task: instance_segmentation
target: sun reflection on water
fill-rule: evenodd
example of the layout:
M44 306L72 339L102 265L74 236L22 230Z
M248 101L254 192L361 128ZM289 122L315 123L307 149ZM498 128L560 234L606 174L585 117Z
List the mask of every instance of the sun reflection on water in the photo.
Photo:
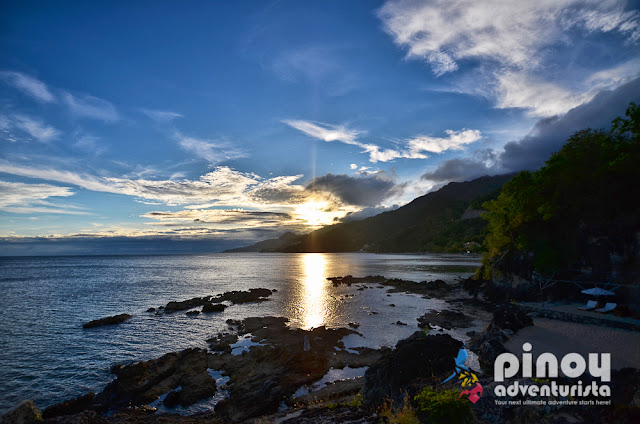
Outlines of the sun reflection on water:
M309 253L301 255L303 276L302 285L302 314L303 328L308 329L317 327L326 324L327 304L327 298L328 294L326 289L327 281L325 277L325 273L327 262L326 254L318 253Z

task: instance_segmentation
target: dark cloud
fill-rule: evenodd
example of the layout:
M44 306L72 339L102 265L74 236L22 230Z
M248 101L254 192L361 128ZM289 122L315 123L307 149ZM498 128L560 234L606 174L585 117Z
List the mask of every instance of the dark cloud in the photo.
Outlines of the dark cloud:
M144 217L162 220L188 220L205 224L210 223L218 224L223 223L229 224L234 223L242 223L246 221L256 221L274 223L292 219L291 214L282 212L255 211L233 210L185 210L177 212L170 212L154 211L143 215Z
M613 119L624 114L629 103L633 101L640 102L640 77L612 91L606 90L599 93L590 101L571 110L561 117L548 118L538 121L529 135L518 141L507 143L500 157L500 163L505 169L516 171L527 169L536 169L542 166L552 153L558 151L570 135L582 129L589 128L597 129L602 128L609 128Z
M339 199L342 203L350 205L369 207L375 206L391 195L397 193L402 187L397 185L383 173L354 177L342 174L336 175L330 173L323 176L315 178L308 183L306 188L311 191L328 193Z
M486 150L478 153L470 158L457 158L445 161L437 166L433 171L429 171L422 175L422 179L437 182L462 181L488 175L492 175L499 173L494 165L498 155L494 150Z
M629 102L640 102L640 77L612 90L605 90L600 92L590 101L571 110L564 115L539 120L528 135L519 140L507 143L501 151L489 151L481 152L470 158L457 158L442 162L436 168L425 173L421 178L438 182L466 180L481 176L525 170L535 170L542 166L552 153L558 151L571 135L580 130L588 128L596 129L609 128L613 119L624 114Z

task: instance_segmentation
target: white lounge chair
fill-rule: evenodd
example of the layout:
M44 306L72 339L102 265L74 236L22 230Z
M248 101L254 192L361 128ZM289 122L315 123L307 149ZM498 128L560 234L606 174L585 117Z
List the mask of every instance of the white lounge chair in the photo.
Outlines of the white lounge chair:
M607 313L613 311L617 306L617 304L615 303L606 303L605 307L604 308L596 309L595 312L602 313Z
M577 309L585 311L590 311L596 309L597 305L597 301L589 300L585 306L579 307Z

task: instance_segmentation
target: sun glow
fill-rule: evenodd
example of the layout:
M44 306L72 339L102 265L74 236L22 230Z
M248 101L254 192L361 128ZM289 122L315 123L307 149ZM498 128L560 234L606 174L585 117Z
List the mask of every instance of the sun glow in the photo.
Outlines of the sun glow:
M339 216L341 214L333 211L329 208L329 202L323 201L309 201L298 206L294 211L294 215L302 220L306 221L307 225L314 227L317 227L333 223L335 217Z
M292 213L295 218L305 222L307 226L311 227L315 229L327 225L336 224L349 213L358 212L360 208L348 205L343 205L328 201L316 198L296 206Z

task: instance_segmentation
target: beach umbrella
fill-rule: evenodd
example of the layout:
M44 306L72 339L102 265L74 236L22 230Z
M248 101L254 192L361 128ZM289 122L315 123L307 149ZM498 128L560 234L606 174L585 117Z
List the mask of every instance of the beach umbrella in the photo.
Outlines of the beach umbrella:
M595 296L597 297L600 296L610 296L615 295L615 293L611 291L596 287L594 287L594 288L582 290L582 293Z

